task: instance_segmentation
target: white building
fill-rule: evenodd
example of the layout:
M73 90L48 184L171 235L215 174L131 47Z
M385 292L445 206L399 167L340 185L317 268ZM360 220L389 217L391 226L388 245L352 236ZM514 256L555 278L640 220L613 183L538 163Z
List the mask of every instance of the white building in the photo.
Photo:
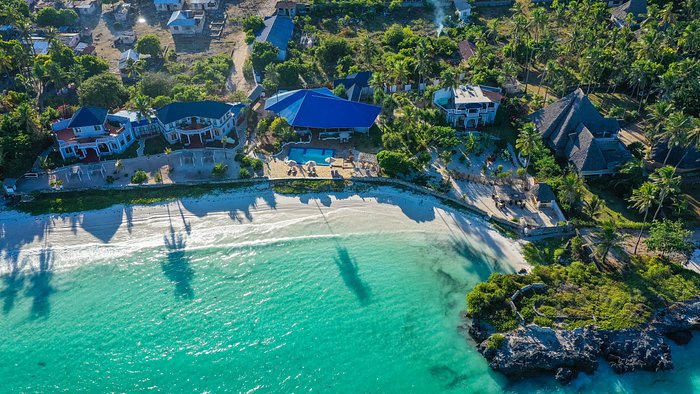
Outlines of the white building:
M183 7L183 0L154 0L154 4L157 11L162 12L171 12L181 10Z
M466 0L453 0L456 11L455 13L460 20L465 22L469 21L470 15L471 17L472 5Z
M96 0L80 0L76 1L68 2L67 7L72 9L81 16L92 16L98 14L101 9L101 3Z
M180 142L187 146L202 146L204 143L222 139L232 131L241 128L245 128L245 105L240 103L231 104L209 100L194 102L180 102L172 103L161 108L156 111L156 118L167 141L172 144Z
M503 97L499 88L485 86L465 85L454 88L447 88L436 91L433 97L433 101L435 105L446 113L446 119L449 124L456 128L474 129L484 125L493 124L499 106Z
M74 113L71 118L56 122L52 126L53 135L58 147L59 151L64 159L75 157L86 160L98 161L100 157L123 152L134 142L135 138L130 120L125 117L109 114L106 108L84 106Z
M189 0L190 8L193 10L202 10L200 11L214 10L218 9L218 0Z
M196 13L191 10L181 10L173 12L167 24L167 25L172 35L192 35L202 33L205 23L205 15L202 13Z

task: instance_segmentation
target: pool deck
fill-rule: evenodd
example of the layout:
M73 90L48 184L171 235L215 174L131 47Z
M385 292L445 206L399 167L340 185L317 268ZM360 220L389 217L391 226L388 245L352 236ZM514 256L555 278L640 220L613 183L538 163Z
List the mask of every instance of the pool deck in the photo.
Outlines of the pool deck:
M310 175L305 165L301 165L297 167L298 171L296 176L289 174L288 176L289 166L284 160L274 159L266 163L265 170L265 175L272 179L287 178L329 179L332 178L331 171L338 171L339 175L334 178L344 178L374 176L378 176L376 170L361 168L360 163L350 163L340 159L331 166L315 166L316 176Z

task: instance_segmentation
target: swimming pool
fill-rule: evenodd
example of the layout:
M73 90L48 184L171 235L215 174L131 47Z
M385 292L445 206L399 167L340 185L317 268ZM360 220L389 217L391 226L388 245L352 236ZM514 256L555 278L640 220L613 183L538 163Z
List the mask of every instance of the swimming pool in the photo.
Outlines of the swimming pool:
M300 164L304 164L310 161L315 161L317 165L323 166L327 166L330 164L325 161L327 157L333 157L335 153L334 149L311 148L307 148L291 147L288 153L288 159L296 162Z

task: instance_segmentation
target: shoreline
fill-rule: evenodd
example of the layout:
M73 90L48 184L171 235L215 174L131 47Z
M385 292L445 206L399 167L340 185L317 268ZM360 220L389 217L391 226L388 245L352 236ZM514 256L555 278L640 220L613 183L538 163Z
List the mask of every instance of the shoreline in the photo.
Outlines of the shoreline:
M61 252L70 249L72 254L83 254L87 260L110 260L124 254L155 246L162 246L165 237L183 236L187 238L187 248L195 248L214 237L219 237L222 246L264 242L278 242L285 239L308 237L328 236L329 228L336 237L357 232L380 234L400 229L404 231L447 232L456 238L467 239L492 261L497 271L514 272L529 268L522 255L520 242L505 237L484 219L470 213L463 212L442 203L437 198L386 186L373 187L365 191L350 191L288 195L275 193L272 188L258 185L143 205L130 205L118 204L104 209L62 214L44 214L36 216L15 211L0 211L2 217L0 250L2 259L7 263L0 266L0 275L19 269L35 267L41 262L42 254L49 250L55 257L55 270L74 266L61 258ZM353 224L349 229L346 225L332 227L335 215L351 215ZM274 229L276 236L268 239ZM211 228L218 228L213 234Z

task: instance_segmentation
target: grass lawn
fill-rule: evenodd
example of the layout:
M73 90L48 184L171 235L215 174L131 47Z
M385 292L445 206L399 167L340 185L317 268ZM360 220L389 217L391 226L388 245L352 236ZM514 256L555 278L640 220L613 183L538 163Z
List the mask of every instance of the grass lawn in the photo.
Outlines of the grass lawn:
M110 156L105 156L105 160L109 160L126 159L138 157L137 153L138 147L139 145L137 141L134 141L128 149L121 153L109 155Z
M152 137L145 140L144 155L155 155L159 154L164 153L166 147L169 147L172 151L177 150L185 148L181 143L169 144L161 134L156 136Z
M352 137L352 142L358 151L372 153L376 153L382 149L382 132L375 123L367 134L361 133L354 133Z
M623 108L626 112L637 111L639 106L638 102L634 100L626 94L616 93L614 94L602 92L589 93L589 97L592 102L603 115L607 116L611 108L616 107Z
M622 197L617 194L610 186L603 182L596 182L592 181L587 184L587 189L584 193L583 198L584 201L589 201L594 193L606 204L597 220L601 221L612 219L621 227L634 228L640 226L643 217L634 210L629 208L629 203Z
M504 147L509 143L515 146L519 131L513 126L508 118L505 110L502 109L497 112L495 119L494 124L486 127L483 130L484 133L496 136L502 139Z
M188 197L196 197L206 194L226 191L254 185L251 183L241 183L217 184L187 185L174 185L170 186L126 189L78 191L55 193L44 193L36 194L33 201L20 204L14 207L20 211L35 215L54 213L66 213L77 212L107 208L119 204L151 204L175 200Z

